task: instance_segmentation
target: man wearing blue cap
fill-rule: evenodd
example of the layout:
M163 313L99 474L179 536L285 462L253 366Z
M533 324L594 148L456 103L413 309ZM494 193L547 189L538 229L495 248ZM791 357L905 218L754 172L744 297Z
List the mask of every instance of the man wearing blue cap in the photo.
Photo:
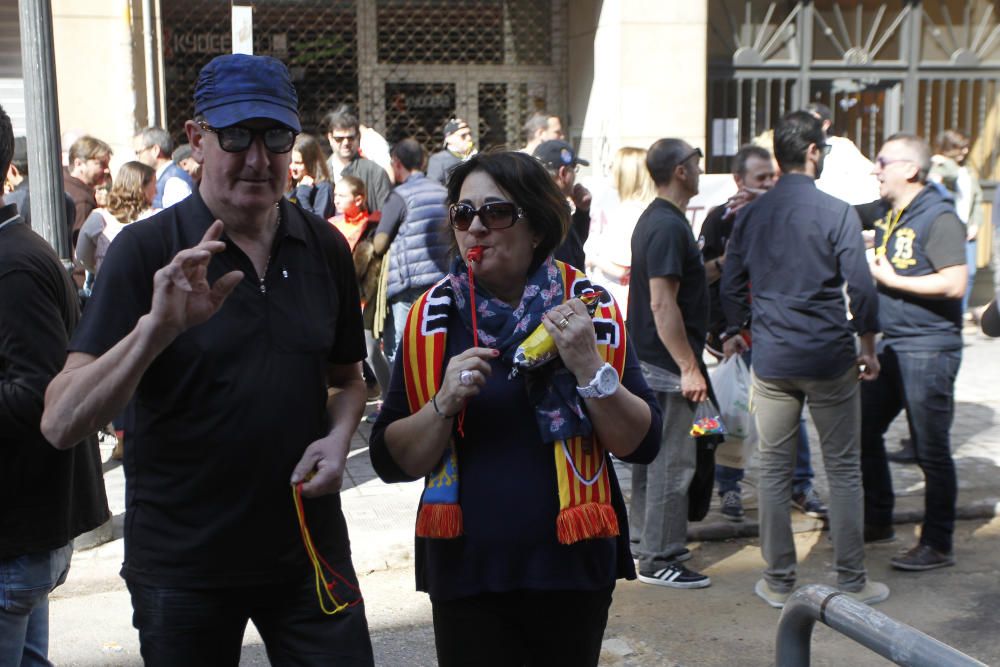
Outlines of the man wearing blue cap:
M549 140L540 144L534 149L533 156L540 161L553 178L566 199L571 211L571 224L565 240L555 252L555 258L576 267L583 269L586 264L584 246L588 238L590 227L590 218L591 194L582 184L576 182L576 176L579 166L589 166L589 162L579 157L567 142L560 140Z
M125 556L122 572L130 590L143 658L147 665L238 665L244 626L252 619L264 640L272 665L372 665L373 659L364 610L350 558L348 535L338 495L351 436L362 414L366 393L360 370L365 351L359 299L348 244L327 223L283 199L291 150L300 127L295 90L285 65L269 56L225 55L202 68L195 93L195 118L185 124L194 159L202 164L201 186L187 199L147 220L125 228L108 254L85 317L70 344L67 365L48 388L42 431L57 448L67 447L127 408ZM301 488L304 516L336 601L347 603L334 614L331 598L322 607L309 557L300 536L292 488Z

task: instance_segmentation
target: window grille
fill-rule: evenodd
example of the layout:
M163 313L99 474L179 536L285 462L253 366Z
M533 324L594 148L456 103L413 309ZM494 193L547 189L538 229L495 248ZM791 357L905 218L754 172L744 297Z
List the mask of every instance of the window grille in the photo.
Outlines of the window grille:
M303 130L318 134L327 129L320 126L323 116L341 103L355 104L362 122L373 127L391 141L414 135L430 153L441 149L443 125L455 115L469 121L479 148L505 144L518 148L522 141L520 128L530 114L543 108L565 117L567 0L257 0L254 5L254 53L275 56L288 64L298 91ZM182 139L184 121L192 116L194 87L199 69L213 57L231 51L230 3L217 0L161 0L167 124L174 138Z
M346 0L264 0L254 4L254 52L259 55L271 55L288 64L297 91L303 131L318 134L321 118L340 103L357 103L357 45L354 1ZM168 128L175 139L183 136L183 123L193 115L193 95L199 69L213 57L231 52L231 11L229 3L216 0L161 0Z
M831 107L835 131L851 139L871 158L887 136L899 130L914 131L933 143L940 130L954 127L969 133L974 143L969 159L985 178L1000 176L1000 108L995 70L1000 62L1000 21L994 0L894 0L870 1L801 0L778 3L767 0L709 0L708 164L712 171L725 171L734 148L774 125L783 114L815 100Z

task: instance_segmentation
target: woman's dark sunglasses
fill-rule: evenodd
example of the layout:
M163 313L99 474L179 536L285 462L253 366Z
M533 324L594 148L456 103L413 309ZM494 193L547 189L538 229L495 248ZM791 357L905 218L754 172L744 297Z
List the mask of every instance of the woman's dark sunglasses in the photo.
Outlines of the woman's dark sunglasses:
M509 228L519 219L523 216L523 210L511 202L490 202L477 209L467 204L454 204L449 207L449 218L451 226L460 231L467 231L470 227L474 218L478 215L483 225L487 228L493 230Z
M215 128L202 121L198 123L202 129L213 133L217 135L220 147L226 152L237 153L248 150L256 136L262 136L265 147L272 153L286 153L292 149L297 133L293 130L284 126L276 126L263 129L252 129L244 126L236 125L220 128Z

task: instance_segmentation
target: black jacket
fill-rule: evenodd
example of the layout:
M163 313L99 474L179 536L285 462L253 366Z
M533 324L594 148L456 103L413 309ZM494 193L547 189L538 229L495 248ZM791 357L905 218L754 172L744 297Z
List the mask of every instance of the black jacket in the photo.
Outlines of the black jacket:
M0 560L59 548L78 535L102 524L109 517L96 436L66 451L55 450L39 432L46 386L64 365L69 337L79 318L76 291L51 247L18 218L0 229ZM0 209L0 223L16 215L16 208L12 205Z

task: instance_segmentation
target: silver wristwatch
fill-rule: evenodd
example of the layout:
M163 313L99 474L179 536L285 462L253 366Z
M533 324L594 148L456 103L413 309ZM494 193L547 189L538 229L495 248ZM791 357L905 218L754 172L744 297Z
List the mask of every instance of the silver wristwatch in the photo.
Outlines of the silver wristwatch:
M594 377L587 386L579 387L576 388L579 395L584 398L605 398L614 394L617 390L619 386L619 377L617 371L608 363L604 363L597 371Z

